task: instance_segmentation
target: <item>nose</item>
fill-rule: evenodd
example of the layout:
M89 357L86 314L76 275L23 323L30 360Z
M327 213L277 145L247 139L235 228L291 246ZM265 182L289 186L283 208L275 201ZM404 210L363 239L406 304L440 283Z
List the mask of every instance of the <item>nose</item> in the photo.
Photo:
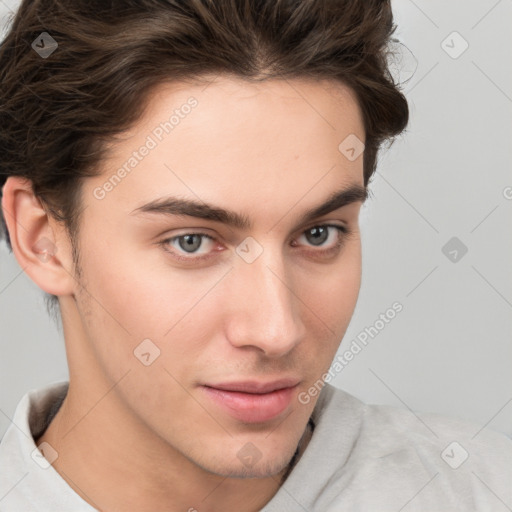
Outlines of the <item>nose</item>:
M232 345L239 348L247 346L257 347L269 357L278 358L290 352L304 338L305 327L302 321L300 308L302 304L300 290L294 290L290 272L286 272L282 257L270 256L267 249L257 260L249 264L240 260L231 273L229 296L230 305L227 309L228 313L227 338Z

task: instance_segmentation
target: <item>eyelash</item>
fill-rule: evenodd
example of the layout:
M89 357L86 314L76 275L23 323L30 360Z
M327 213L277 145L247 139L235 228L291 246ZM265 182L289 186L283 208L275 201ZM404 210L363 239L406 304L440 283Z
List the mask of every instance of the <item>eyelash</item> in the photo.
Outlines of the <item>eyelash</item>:
M210 259L213 255L211 253L201 256L193 256L188 257L182 256L168 249L168 245L174 241L186 236L191 235L201 236L210 240L215 240L215 238L205 233L197 232L188 232L183 234L168 238L161 241L158 244L162 246L164 250L180 261L191 262L202 261ZM352 233L347 227L333 224L320 224L312 226L301 233L301 235L316 228L335 228L339 235L338 239L334 246L324 250L313 250L313 252L319 253L325 255L338 252L344 244L346 238Z

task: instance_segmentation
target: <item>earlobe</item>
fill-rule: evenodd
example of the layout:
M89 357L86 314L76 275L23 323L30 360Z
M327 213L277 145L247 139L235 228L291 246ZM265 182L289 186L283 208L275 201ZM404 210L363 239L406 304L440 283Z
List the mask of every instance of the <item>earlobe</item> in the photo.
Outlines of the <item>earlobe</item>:
M2 208L8 230L13 252L20 266L25 272L43 291L57 296L71 294L73 281L69 246L61 232L57 232L46 211L39 200L34 194L31 181L24 178L10 176L3 187Z

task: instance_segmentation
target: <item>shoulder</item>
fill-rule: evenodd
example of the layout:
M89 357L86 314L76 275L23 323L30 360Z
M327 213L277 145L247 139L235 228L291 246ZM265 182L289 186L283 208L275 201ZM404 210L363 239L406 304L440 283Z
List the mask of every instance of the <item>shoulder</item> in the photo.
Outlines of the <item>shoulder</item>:
M435 413L413 411L413 410L386 405L366 404L351 394L329 385L328 400L335 416L341 420L348 414L354 415L359 427L359 437L366 442L370 443L376 452L413 447L419 452L432 450L440 458L453 466L457 462L450 459L452 451L458 462L463 463L464 452L467 452L467 458L471 457L478 458L483 464L486 460L495 465L502 462L507 471L512 471L512 439L501 433L474 422Z
M339 477L333 487L338 489L333 495L339 497L342 488L345 499L349 496L353 506L376 506L388 501L394 504L405 504L408 495L415 496L414 503L408 506L412 510L443 506L443 510L506 510L512 503L512 440L505 435L469 421L433 413L423 413L393 406L366 404L357 398L340 389L330 386L325 391L322 404L330 422L346 426L329 432L331 452L347 452L346 443L350 444L347 458L341 457L339 466L331 468Z
M505 456L512 457L512 440L504 434L474 422L436 413L423 412L387 405L367 404L343 390L327 384L323 406L331 409L331 416L335 416L340 420L346 419L346 415L352 415L352 421L356 421L359 426L359 434L376 440L380 446L387 445L391 447L407 444L439 447L445 440L462 441L478 450L487 449L494 449Z
M405 444L413 446L420 452L427 453L431 452L439 457L450 467L461 465L470 458L478 460L481 466L489 463L495 466L501 463L506 470L512 471L511 463L512 459L512 440L504 434L485 427L475 422L435 413L421 412L391 406L379 405L364 405L362 433L373 435L378 430L382 442L387 443L391 446L399 446Z

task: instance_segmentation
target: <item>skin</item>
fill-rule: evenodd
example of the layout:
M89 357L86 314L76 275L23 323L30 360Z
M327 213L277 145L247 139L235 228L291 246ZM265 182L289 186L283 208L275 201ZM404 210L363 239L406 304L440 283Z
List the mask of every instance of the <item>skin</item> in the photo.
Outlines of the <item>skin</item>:
M355 202L303 225L299 222L303 212L324 202L331 193L354 184L363 186L363 156L350 162L337 147L350 133L365 141L362 119L354 93L340 83L301 80L249 83L222 76L209 85L163 84L153 91L143 118L112 147L110 157L103 162L100 176L84 180L82 198L84 208L79 235L81 278L75 277L70 244L63 226L47 215L25 179L9 177L4 189L3 206L15 256L30 278L43 290L59 297L70 378L69 392L54 420L36 444L46 441L59 453L52 466L81 497L100 510L109 511L258 510L275 495L319 396L304 404L297 399L329 369L355 308L361 283L361 246L358 219L362 201ZM288 410L274 420L255 424L242 423L219 408L201 389L200 384L251 379L268 382L287 375L301 379ZM243 214L254 223L251 230L240 230L212 220L131 213L139 206L167 195L198 199ZM153 128L169 116L164 114L184 104L193 95L199 103L104 199L97 199L93 192L143 144ZM176 259L159 241L193 232L207 233L216 240L203 239L200 248L189 254L177 241L167 243L167 249L190 259L188 263ZM148 337L160 349L160 356L147 367L133 354L137 346ZM235 250L250 235L264 248L259 258L248 264ZM317 247L309 229L327 223L348 226L349 236L329 227L329 236ZM261 453L261 460L247 468L236 455L249 442ZM42 239L51 241L53 257L40 257ZM341 248L329 251L340 237L344 240ZM205 261L192 260L198 254L211 256Z

